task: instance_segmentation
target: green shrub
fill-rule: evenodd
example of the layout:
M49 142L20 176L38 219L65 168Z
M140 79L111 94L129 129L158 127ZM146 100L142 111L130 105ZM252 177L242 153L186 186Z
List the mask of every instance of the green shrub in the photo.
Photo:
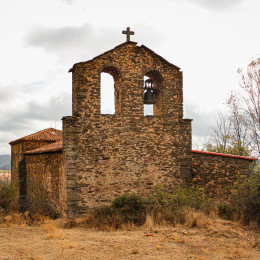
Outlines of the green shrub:
M86 222L87 225L96 227L97 228L103 228L109 226L109 227L113 227L116 229L121 227L122 221L120 217L114 208L110 205L103 205L105 206L100 206L94 209L93 210L90 215L87 219Z
M121 195L114 199L110 205L101 206L94 209L87 220L87 226L102 228L112 227L116 229L128 224L133 224L139 226L144 224L147 216L150 216L155 224L167 223L173 225L190 223L189 226L193 226L192 222L201 223L196 226L204 226L206 220L199 219L218 209L219 216L231 220L241 220L243 224L248 224L252 221L260 223L260 175L255 175L248 179L238 177L237 182L230 187L228 198L226 192L224 197L210 197L205 189L197 187L189 187L175 186L171 193L167 192L159 191L145 198L138 194L134 193Z
M196 210L209 211L210 211L212 205L212 198L209 197L204 189L200 187L187 187L175 186L173 190L173 192L171 206L178 210L184 208L188 208Z
M168 206L170 204L171 198L170 194L166 192L160 191L157 192L149 196L148 201L147 201L149 205L154 207L155 206L162 206L160 207Z
M236 181L230 188L229 197L225 200L220 199L218 204L219 216L227 219L236 220L240 220L244 224L248 224L252 221L260 224L260 174L254 174L248 178L242 178L239 174Z
M205 190L191 187L190 188L186 188L179 186L174 188L174 192L170 193L160 191L146 198L136 193L126 194L119 196L112 201L110 205L101 206L94 209L87 220L87 225L99 228L105 228L109 226L115 228L119 228L126 224L133 224L139 226L144 224L147 216L148 215L153 217L154 222L158 224L164 222L174 224L184 222L184 215L190 210L199 210L206 209L209 201L205 194Z
M4 209L8 209L11 205L15 198L16 198L17 194L18 191L16 186L9 184L1 184L0 187L0 207Z
M132 194L125 194L121 196L119 196L112 201L112 206L118 214L122 217L124 222L127 223L132 223L137 225L141 225L144 223L146 215L146 211L147 203L145 199L142 196L135 193L130 193Z
M240 217L241 221L245 224L249 224L252 221L256 221L259 225L260 223L260 175L253 175L248 179L244 179L246 180L239 181L235 188L235 192L233 196L234 205L240 212Z

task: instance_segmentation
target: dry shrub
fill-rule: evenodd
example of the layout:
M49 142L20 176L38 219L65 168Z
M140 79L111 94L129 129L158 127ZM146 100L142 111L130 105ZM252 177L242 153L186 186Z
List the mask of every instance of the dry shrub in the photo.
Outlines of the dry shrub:
M143 226L147 228L151 229L155 227L154 219L152 215L148 214L147 214L145 222Z
M255 239L251 244L252 247L255 248L260 249L260 239L259 238L255 238Z
M1 214L0 215L0 223L5 225L6 224L10 227L18 225L38 225L43 223L47 223L45 222L51 219L47 216L42 215L38 214L34 215L29 212L20 213L16 211L8 211L10 212L5 212Z
M15 204L15 199L17 198L18 190L16 186L9 183L1 183L0 186L0 208L3 208L4 210L8 210L12 209L13 204Z
M192 210L189 210L185 212L184 217L184 225L188 227L189 228L208 228L211 223L212 223L208 216L201 212Z
M80 222L79 220L75 218L70 218L72 219L65 219L63 220L58 224L61 228L70 229L77 227L79 227L79 222Z
M28 196L24 202L23 209L21 210L28 210L31 216L35 216L39 215L40 216L44 216L48 217L52 219L56 219L61 217L60 210L58 206L51 202L50 203L50 198L44 195L43 195L36 198L30 197L29 199Z
M48 233L47 239L64 239L64 235L62 233L56 226L53 220L48 220L47 222L46 220L44 224L42 224L41 228L43 231Z
M46 232L56 232L57 230L57 228L52 220L48 220L50 221L46 221L45 223L41 225L41 229Z
M118 197L109 205L101 206L94 209L87 215L85 217L76 219L68 219L60 225L64 228L83 227L102 229L100 230L130 229L136 226L144 226L148 228L152 228L156 225L169 224L174 226L178 224L181 224L191 228L206 228L210 222L209 217L202 213L205 206L208 202L204 195L203 191L196 189L191 189L190 191L186 188L179 188L177 193L169 194L160 192L148 198L145 198L137 194L126 194ZM208 209L206 212L210 212Z
M252 225L249 223L257 223L258 228L260 225L260 175L258 172L257 174L253 174L248 178L243 178L239 175L237 176L237 180L231 188L230 194L228 199L224 200L220 200L218 206L219 216L225 219L239 221L244 225Z
M131 254L139 254L139 251L137 249L133 249L131 252Z
M22 225L27 224L26 218L22 215L24 214L20 214L17 212L9 212L9 213L1 215L0 219L0 223L8 226L9 227L13 227L15 225Z

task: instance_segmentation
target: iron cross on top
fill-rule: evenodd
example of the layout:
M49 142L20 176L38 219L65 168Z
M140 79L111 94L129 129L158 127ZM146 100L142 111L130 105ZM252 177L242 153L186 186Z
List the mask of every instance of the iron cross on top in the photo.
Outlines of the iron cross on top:
M122 31L122 34L126 34L127 38L126 36L126 41L129 42L130 40L130 35L134 35L134 32L132 31L130 31L130 26L129 28L128 26L126 31Z

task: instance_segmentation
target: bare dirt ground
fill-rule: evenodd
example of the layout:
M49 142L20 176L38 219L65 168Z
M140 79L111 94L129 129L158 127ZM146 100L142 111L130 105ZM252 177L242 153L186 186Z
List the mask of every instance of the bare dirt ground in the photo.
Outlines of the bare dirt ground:
M199 229L195 228L186 228L182 226L174 227L169 227L165 226L149 228L132 228L128 230L112 231L107 232L81 228L66 229L58 228L59 223L49 220L42 224L33 225L8 223L8 218L4 223L0 224L0 259L196 259L200 260L213 259L260 259L260 246L259 233L255 230L246 230L236 223L220 220L214 220L208 228Z

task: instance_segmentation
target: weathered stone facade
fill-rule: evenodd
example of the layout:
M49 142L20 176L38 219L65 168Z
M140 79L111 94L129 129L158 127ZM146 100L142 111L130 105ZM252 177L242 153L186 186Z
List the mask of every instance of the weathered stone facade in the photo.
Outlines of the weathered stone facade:
M198 186L204 187L211 193L218 194L224 191L222 190L229 187L237 180L238 174L245 177L249 175L250 171L254 164L255 159L246 157L231 155L220 154L193 150L192 153L192 169L193 185Z
M24 189L26 189L26 197L23 202L26 209L32 209L50 213L54 215L63 215L66 210L66 204L65 179L62 154L61 152L44 153L40 154L36 152L31 153L25 153L25 164L26 180Z
M144 46L139 47L133 42L127 42L87 62L75 64L71 70L73 78L73 116L63 118L63 150L67 180L67 194L68 214L71 215L85 212L89 209L102 203L110 201L117 195L129 192L137 192L143 194L154 192L156 188L162 186L170 188L177 183L191 184L191 120L183 118L183 96L182 73L179 68L171 64ZM115 86L115 115L100 114L100 76L101 72L106 72L114 76ZM143 107L143 96L144 76L148 76L153 80L155 87L160 90L158 100L154 107L154 116L144 116Z
M31 179L28 176L27 167L25 159L26 154L50 144L55 143L59 140L61 140L62 134L61 130L58 130L53 128L49 128L21 138L10 142L11 148L11 179L12 185L14 185L18 188L19 192L19 204L20 208L25 208L30 197L27 193L28 189L27 185L27 181ZM35 174L45 174L39 172L37 168L41 165L33 167L36 169Z
M19 164L24 158L24 153L31 150L41 147L45 145L49 144L49 142L43 141L23 141L16 143L12 144L11 149L11 181L13 184L18 185L19 181L18 171L19 165Z
M183 90L182 73L178 67L170 63L143 45L138 47L134 42L129 41L89 61L75 64L71 70L73 90L72 103L72 116L63 117L63 132L55 129L47 129L23 138L11 142L12 148L12 182L17 183L19 178L20 194L20 204L35 205L70 217L85 213L89 209L109 202L118 195L133 192L145 195L155 192L157 188L163 188L170 191L175 184L190 185L198 185L217 190L233 182L235 175L239 172L246 175L253 158L217 154L191 150L191 119L183 119ZM100 76L102 72L108 73L114 77L115 114L101 114L101 105ZM143 97L144 75L152 79L154 86L159 92L152 116L144 116L144 104Z

